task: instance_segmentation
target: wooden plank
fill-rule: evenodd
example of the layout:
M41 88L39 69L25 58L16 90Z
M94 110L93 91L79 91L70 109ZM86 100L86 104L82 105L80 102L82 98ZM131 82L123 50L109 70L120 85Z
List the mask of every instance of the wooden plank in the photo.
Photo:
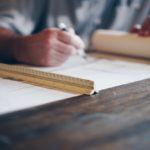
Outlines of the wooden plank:
M9 149L20 150L34 150L32 149L41 150L48 150L50 149L55 150L59 149L64 150L81 150L118 149L142 149L149 149L150 143L150 114L150 79L139 82L114 88L102 91L99 94L91 96L81 96L50 104L19 112L2 116L0 116L0 149L5 150Z

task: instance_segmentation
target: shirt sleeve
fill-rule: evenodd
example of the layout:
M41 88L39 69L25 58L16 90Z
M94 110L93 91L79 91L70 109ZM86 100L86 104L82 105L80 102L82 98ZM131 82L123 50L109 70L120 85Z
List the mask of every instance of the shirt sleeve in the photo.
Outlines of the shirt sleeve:
M33 3L29 4L27 4L33 1L31 0L1 0L0 5L0 27L9 29L17 33L18 34L22 35L26 35L31 34L34 29L35 25L35 24L32 17L32 9Z

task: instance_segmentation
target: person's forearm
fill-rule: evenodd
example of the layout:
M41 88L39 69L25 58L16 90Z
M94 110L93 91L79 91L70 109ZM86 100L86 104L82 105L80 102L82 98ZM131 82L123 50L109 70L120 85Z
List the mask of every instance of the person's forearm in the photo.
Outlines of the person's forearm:
M0 62L10 63L15 61L13 49L13 42L17 35L17 34L13 32L10 30L2 28L0 28Z
M0 29L0 62L5 62L10 63L14 62L23 63L31 65L42 66L56 66L60 65L66 61L71 55L75 54L78 49L83 49L84 45L82 41L77 35L67 32L65 32L55 28L51 28L49 29L45 29L38 33L33 35L23 36L18 35L11 31L4 29Z

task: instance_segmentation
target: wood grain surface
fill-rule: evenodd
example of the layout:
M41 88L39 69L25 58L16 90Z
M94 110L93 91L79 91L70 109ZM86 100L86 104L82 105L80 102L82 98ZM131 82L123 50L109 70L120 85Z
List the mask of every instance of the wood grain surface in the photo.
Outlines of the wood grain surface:
M143 81L110 89L102 91L99 94L91 96L81 96L42 106L31 109L18 112L1 116L0 117L0 150L117 150L115 149L124 150L131 150L129 149L141 150L150 149L150 79Z

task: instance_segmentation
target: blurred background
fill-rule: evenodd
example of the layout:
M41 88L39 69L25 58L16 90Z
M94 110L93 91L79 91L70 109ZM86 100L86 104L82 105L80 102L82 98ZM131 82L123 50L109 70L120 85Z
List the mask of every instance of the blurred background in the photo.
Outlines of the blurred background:
M76 31L83 39L88 40L88 39L95 29L107 29L118 30L129 31L133 25L138 24L142 24L145 19L149 14L150 10L150 0L92 0L1 0L0 5L0 26L9 28L20 34L26 35L38 32L45 28L52 27L57 27L62 21L69 27L73 27Z

